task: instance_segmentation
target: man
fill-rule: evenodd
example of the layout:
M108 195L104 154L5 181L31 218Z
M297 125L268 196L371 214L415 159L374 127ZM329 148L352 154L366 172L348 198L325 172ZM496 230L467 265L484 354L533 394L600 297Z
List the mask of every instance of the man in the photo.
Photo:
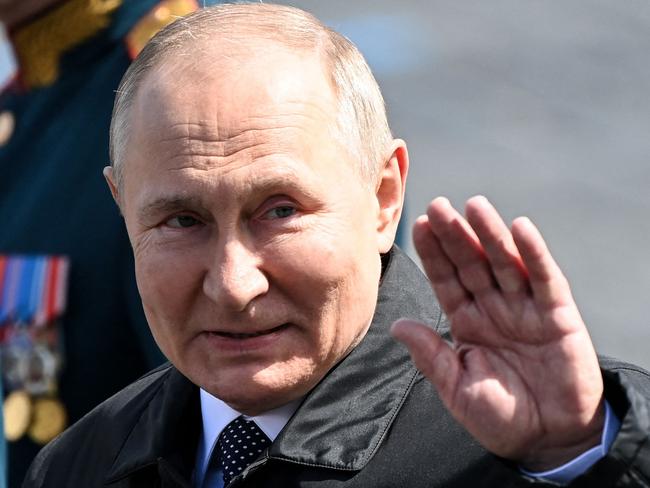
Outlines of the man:
M108 130L115 89L130 62L144 42L162 26L198 7L194 0L4 0L0 2L0 21L6 24L18 67L14 81L0 91L0 217L5 225L0 237L0 340L7 393L5 407L9 445L10 486L18 487L37 451L69 422L74 422L112 394L164 360L148 332L135 284L132 258L121 220L98 172L108 159ZM52 294L31 292L46 289L50 281ZM25 365L35 364L30 375Z
M529 220L516 219L510 231L484 197L468 201L465 220L443 198L435 199L413 228L416 247L450 325L453 347L441 339L446 323L427 280L393 242L401 211L409 159L405 143L390 136L380 92L359 52L345 39L300 10L264 4L240 4L204 10L170 26L153 39L125 75L115 103L111 132L111 167L104 172L124 219L134 252L139 291L154 338L171 363L148 374L92 412L42 451L29 472L25 486L201 486L512 487L569 483L575 486L649 486L648 435L650 384L646 373L632 366L605 360L603 374L567 284ZM406 344L422 374L412 365L405 348L391 338L391 334Z

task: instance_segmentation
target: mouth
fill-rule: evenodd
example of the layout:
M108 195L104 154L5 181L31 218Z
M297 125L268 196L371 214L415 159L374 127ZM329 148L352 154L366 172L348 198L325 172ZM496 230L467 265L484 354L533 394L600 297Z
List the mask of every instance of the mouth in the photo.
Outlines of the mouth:
M280 331L288 327L290 324L286 323L273 328L251 333L237 333L221 331L214 331L208 332L209 335L219 337L241 340L249 339L272 334Z

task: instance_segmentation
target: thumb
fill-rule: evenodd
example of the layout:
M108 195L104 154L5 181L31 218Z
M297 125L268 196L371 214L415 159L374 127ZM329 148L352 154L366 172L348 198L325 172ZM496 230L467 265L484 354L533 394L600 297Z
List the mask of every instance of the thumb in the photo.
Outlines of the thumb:
M391 325L391 335L406 346L418 370L436 387L443 398L449 398L456 386L461 368L460 362L455 352L450 345L428 326L419 322L407 319L400 319Z

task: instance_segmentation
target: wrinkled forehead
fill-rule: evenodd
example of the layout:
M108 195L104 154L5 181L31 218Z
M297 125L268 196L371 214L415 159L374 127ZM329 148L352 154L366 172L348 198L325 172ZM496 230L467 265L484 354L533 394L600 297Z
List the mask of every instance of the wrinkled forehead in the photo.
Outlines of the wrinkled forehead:
M292 118L291 124L308 123L307 116L320 118L321 122L333 122L336 117L337 100L321 56L313 52L291 50L285 46L271 42L248 42L243 44L229 43L198 44L192 47L191 55L183 55L181 51L166 57L145 78L136 96L131 120L140 122L140 126L167 124L195 120L212 120L223 128L237 129L243 123L256 125L251 119L259 118L259 122L263 125L265 119L281 124L281 118Z

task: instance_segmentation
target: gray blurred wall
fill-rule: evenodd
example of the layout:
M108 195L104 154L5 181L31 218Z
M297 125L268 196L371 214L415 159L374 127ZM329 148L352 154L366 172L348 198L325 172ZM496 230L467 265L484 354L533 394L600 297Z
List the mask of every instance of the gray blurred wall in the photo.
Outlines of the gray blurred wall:
M650 257L647 251L650 223L650 2L633 0L616 2L600 0L538 1L505 0L487 1L303 1L280 2L305 8L352 39L366 55L383 89L394 134L409 142L411 169L407 196L409 222L422 213L431 197L445 194L459 207L471 194L485 194L509 220L521 214L531 217L542 230L552 251L572 283L574 294L599 352L625 358L650 368L650 298Z

